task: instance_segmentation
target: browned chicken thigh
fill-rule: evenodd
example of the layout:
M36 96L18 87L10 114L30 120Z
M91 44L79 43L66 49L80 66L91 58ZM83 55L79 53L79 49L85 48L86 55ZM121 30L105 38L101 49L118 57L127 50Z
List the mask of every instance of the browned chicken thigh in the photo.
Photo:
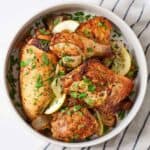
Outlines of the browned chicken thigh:
M112 24L107 19L103 17L95 17L83 23L81 23L76 32L81 35L86 36L88 38L92 39L97 42L102 44L109 45L110 43L110 36L112 28Z
M129 79L123 76L115 74L115 73L104 66L102 65L98 59L90 59L82 64L82 65L75 69L71 72L66 75L61 79L63 90L69 95L75 99L79 99L82 100L91 107L93 108L94 107L99 108L102 112L106 113L113 112L114 107L120 102L127 96L128 96L131 91L133 87L133 82Z
M87 108L81 108L80 105L75 105L75 106L70 108L66 108L66 109L56 113L52 115L51 126L51 128L52 136L56 139L64 141L83 140L90 136L94 134L98 131L98 124L94 116L89 112Z

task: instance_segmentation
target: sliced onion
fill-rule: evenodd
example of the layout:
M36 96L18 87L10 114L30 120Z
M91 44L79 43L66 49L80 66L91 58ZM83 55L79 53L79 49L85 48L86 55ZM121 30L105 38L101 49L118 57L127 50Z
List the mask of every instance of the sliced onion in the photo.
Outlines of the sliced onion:
M40 116L39 116L35 119L31 122L33 123L31 123L33 128L39 131L49 128L49 118L46 116L42 115Z

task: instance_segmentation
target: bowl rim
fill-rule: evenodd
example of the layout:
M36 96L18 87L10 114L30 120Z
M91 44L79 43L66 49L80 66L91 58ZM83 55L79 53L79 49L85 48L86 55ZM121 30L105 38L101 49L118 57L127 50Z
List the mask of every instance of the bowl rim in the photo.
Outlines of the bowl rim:
M4 93L7 97L9 108L11 109L12 113L20 123L26 130L37 138L39 138L44 141L49 142L53 144L69 147L84 147L91 146L102 143L109 140L117 135L124 129L129 125L136 115L140 108L144 99L145 94L146 92L147 84L148 72L146 60L143 50L142 46L141 46L140 42L135 34L127 24L126 22L125 22L119 17L118 16L107 9L99 6L98 5L82 3L74 2L68 2L60 4L52 5L46 8L42 8L41 10L34 13L35 14L30 17L30 19L26 20L23 26L19 27L19 29L12 39L7 50L7 51L4 62L4 72L3 76L5 91L4 89ZM137 44L138 49L140 53L140 56L142 60L142 69L143 75L141 80L142 88L139 93L139 97L135 100L135 104L131 110L128 114L126 118L124 118L119 126L115 127L112 131L105 135L96 139L89 141L82 142L76 143L68 143L56 140L45 136L41 134L36 131L28 124L25 121L19 114L13 105L13 104L9 96L7 86L6 72L7 66L7 61L12 47L15 41L26 26L29 25L32 20L34 20L40 16L41 16L52 9L56 10L58 11L60 7L69 8L70 6L86 8L87 7L93 10L97 10L97 11L101 9L102 12L105 13L118 22L122 27L126 28L126 31L132 36L134 40L134 44Z

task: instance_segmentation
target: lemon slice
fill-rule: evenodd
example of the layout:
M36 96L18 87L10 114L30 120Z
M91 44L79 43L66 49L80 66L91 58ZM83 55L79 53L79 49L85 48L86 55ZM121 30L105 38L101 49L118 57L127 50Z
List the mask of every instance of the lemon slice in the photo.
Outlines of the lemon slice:
M118 74L122 75L126 75L129 71L131 67L131 57L127 49L124 45L119 43L120 50L119 54L116 54L116 58L115 58L112 66L112 70L116 72Z
M53 93L54 93L56 97L54 99L50 104L48 108L46 109L45 114L51 114L55 112L60 109L64 102L66 97L66 94L62 94L62 89L60 83L60 79L59 78L55 78L51 84L51 89L52 87Z
M98 120L99 128L98 135L101 136L102 136L104 132L104 128L102 120L100 114L97 110L95 110L97 119Z
M63 21L59 23L54 27L52 32L55 34L56 33L57 33L61 32L65 30L69 30L70 32L74 32L77 28L79 25L80 24L76 21L70 20L65 20L67 21Z
M46 115L51 114L55 112L60 109L64 102L66 97L66 94L62 94L62 96L60 97L56 97L52 102L48 108L46 109L45 114L48 114Z

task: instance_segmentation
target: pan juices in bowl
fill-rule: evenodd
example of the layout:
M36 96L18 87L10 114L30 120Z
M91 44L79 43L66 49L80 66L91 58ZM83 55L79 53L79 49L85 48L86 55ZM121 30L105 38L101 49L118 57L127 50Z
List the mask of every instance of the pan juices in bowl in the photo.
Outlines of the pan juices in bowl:
M128 118L128 112L135 106L137 96L136 92L140 90L139 85L142 84L137 75L139 63L137 59L137 52L133 50L134 46L129 43L127 37L123 35L116 22L111 22L119 20L120 26L128 28L119 19L108 11L104 9L93 6L88 6L90 11L84 11L85 5L76 5L73 11L68 10L68 5L55 7L42 13L31 21L21 30L11 47L8 65L6 69L8 90L11 98L16 108L20 114L30 126L49 140L54 143L58 143L67 146L87 146L97 144L109 139L118 133L116 129L120 130L127 125L124 121ZM122 122L124 123L123 127L119 127ZM21 39L17 38L22 34ZM132 120L128 119L128 123Z

